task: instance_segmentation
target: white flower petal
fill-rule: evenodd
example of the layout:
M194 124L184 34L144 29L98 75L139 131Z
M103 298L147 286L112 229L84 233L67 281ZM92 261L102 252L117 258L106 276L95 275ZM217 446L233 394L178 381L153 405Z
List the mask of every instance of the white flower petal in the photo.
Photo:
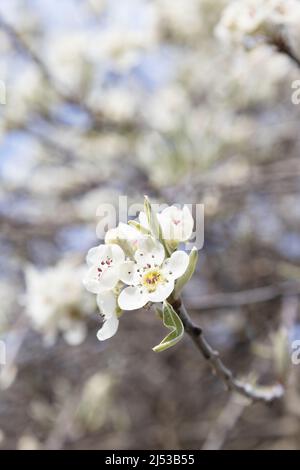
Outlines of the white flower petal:
M174 279L174 280L182 276L185 272L188 266L189 261L189 257L188 254L183 251L175 251L171 256L171 257L166 260L165 261L162 267L162 269L164 276L168 279Z
M126 284L131 285L136 285L139 283L140 277L136 267L137 266L135 262L131 261L126 261L120 266L119 271L119 276L120 280Z
M91 248L88 252L86 259L88 265L91 266L98 264L102 260L107 249L106 245L103 244L96 247Z
M105 235L105 243L108 244L115 243L117 242L118 234L118 228L112 228L107 231Z
M113 266L107 269L99 277L98 266L92 266L88 271L84 279L83 278L83 283L87 290L95 294L98 294L104 291L113 289L116 285L119 280L119 268Z
M93 266L88 270L88 271L83 279L83 283L85 287L88 291L92 293L97 294L102 291L101 290L101 286L99 285L99 281L97 277L96 276L96 272L98 275L97 267Z
M118 300L119 307L123 310L133 310L138 309L144 306L148 301L148 294L146 289L142 287L139 286L135 287L128 287L123 290L120 294Z
M111 291L107 291L97 295L97 304L101 313L105 318L106 320L110 318L116 314L117 303L115 294Z
M188 207L188 206L185 205L183 209L183 239L180 241L185 241L189 240L193 232L194 222L193 216L192 215Z
M114 264L119 264L123 263L125 259L125 255L123 251L119 246L115 244L111 244L107 245L102 244L97 247L92 247L89 251L86 259L89 266L95 266L95 265L99 266L104 259L105 262L107 258L110 258Z
M97 337L99 341L103 341L110 338L115 335L118 329L119 323L119 321L116 315L115 315L104 321L102 328L97 332Z
M159 267L163 262L165 257L165 253L163 245L158 241L149 236L142 239L138 241L138 248L135 254L135 258L139 265L145 265L148 263L152 265L157 264Z
M160 223L162 228L163 236L166 240L177 241L187 241L191 236L193 231L194 221L191 213L188 206L184 205L183 211L175 206L171 206L163 210L160 216Z
M99 282L101 286L101 290L98 292L102 292L104 291L113 289L116 285L119 280L119 267L115 267L113 266L104 271L100 278Z
M107 245L108 250L107 255L108 256L112 259L113 263L117 265L123 263L125 260L125 256L124 252L121 247L116 244L110 244L112 245Z
M171 280L168 282L162 283L158 285L156 290L153 292L148 294L149 301L154 302L161 302L169 297L172 292L173 292L174 288L174 282L175 281Z

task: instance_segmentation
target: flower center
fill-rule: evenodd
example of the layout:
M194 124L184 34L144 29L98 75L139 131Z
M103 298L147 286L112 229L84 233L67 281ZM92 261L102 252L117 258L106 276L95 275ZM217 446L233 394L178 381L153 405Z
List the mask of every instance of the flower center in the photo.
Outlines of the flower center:
M181 220L177 219L173 219L172 221L175 226L176 224L176 226L180 224L181 222Z
M163 282L163 277L160 271L156 270L152 270L147 272L144 276L142 281L143 285L147 288L149 292L152 292L156 290L158 284L162 282Z

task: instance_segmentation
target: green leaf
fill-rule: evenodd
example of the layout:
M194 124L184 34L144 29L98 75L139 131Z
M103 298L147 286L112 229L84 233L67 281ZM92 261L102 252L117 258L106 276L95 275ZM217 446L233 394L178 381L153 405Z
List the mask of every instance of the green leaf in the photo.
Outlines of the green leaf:
M159 308L156 308L156 314L159 319L163 321L163 310Z
M183 288L190 280L194 273L197 264L198 258L198 252L196 248L194 247L191 252L189 256L189 263L187 268L185 272L176 282L175 288L174 291L174 298L178 298Z
M161 343L153 348L153 351L160 352L165 350L175 345L182 337L184 333L184 329L183 324L181 320L178 315L170 304L166 300L163 304L163 322L166 327L172 331L161 341Z

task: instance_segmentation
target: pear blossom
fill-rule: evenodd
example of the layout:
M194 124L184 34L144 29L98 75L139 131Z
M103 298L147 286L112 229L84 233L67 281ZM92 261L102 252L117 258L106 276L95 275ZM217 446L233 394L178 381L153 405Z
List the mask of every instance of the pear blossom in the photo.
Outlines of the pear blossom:
M140 308L150 302L161 302L169 297L174 289L176 279L183 275L187 268L189 260L188 255L182 251L177 251L172 254L170 258L165 259L165 250L161 243L149 237L148 239L141 240L135 255L135 260L124 263L121 270L121 280L128 285L121 293L118 299L119 307L124 310L132 310Z
M120 222L116 228L109 229L106 234L105 239L105 244L115 244L124 243L128 244L128 249L134 252L137 248L137 244L139 239L143 238L143 234L134 227L130 225Z
M188 240L191 238L193 231L194 221L191 213L189 209L186 205L181 209L173 205L165 208L162 212L157 214L158 220L162 229L162 234L164 239L168 241L183 242ZM149 230L149 224L145 212L141 211L139 215L139 221L142 226Z
M253 36L262 35L267 36L276 32L276 27L296 25L299 23L300 13L300 4L298 0L245 0L242 2L237 0L229 4L224 10L220 21L216 28L216 34L220 39L225 40L241 41L247 36Z
M175 317L174 323L178 335L171 340L167 340L155 350L161 350L168 347L180 338L183 327L179 320L175 318L176 312L166 305L170 299L175 298L192 275L195 268L195 253L188 254L178 249L178 244L183 241L187 241L192 235L194 222L192 215L187 206L180 209L175 206L166 207L160 213L156 213L145 195L144 210L140 212L137 219L127 224L120 222L116 228L109 229L105 236L105 243L89 250L87 257L88 270L83 282L87 290L97 295L97 304L104 323L96 335L100 341L111 338L118 330L120 316L124 310L133 310L141 308L148 304L164 303L164 324L173 329L173 320L170 320L170 315Z
M120 267L125 260L125 254L121 247L115 244L106 245L102 244L89 250L87 257L87 262L89 269L83 281L84 284L88 291L97 294L113 289L117 284L120 278Z
M188 240L191 238L193 231L194 221L191 213L187 206L185 205L182 210L174 206L168 207L162 211L162 212L159 216L159 221L161 226L164 239L172 241L183 242Z

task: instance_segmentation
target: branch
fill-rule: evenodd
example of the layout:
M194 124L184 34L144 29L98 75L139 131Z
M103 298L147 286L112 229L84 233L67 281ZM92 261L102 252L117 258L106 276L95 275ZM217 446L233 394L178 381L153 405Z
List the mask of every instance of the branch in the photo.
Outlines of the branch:
M269 403L276 399L283 397L284 391L283 386L279 383L268 387L258 386L244 382L236 378L231 371L225 366L220 357L218 352L212 348L204 336L201 328L194 324L180 299L172 304L174 308L181 319L184 325L186 333L190 336L196 346L202 355L209 363L214 372L221 378L229 390L232 390L253 401L259 401Z
M292 49L287 39L285 39L283 35L282 35L273 39L271 43L276 48L279 53L282 53L286 55L300 68L300 59L295 53Z

